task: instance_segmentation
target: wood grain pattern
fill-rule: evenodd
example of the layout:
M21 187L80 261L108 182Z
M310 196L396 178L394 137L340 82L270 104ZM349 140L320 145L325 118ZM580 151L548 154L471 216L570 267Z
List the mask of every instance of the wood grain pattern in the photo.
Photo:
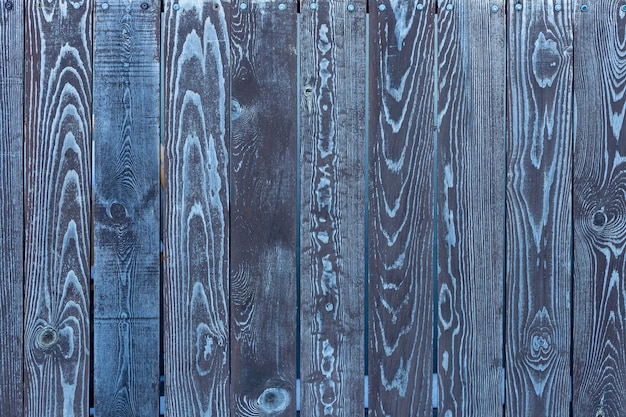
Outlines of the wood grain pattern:
M8 417L21 417L23 413L23 245L23 186L22 167L23 125L23 105L24 11L23 2L12 2L0 5L0 63L0 311L0 333L4 341L0 344L0 415Z
M301 183L301 264L301 377L302 383L301 416L357 416L363 414L364 338L364 270L365 156L366 18L365 1L319 0L316 9L311 9L309 1L301 3L300 49ZM348 4L353 4L354 10L348 10Z
M502 416L501 388L503 353L504 216L505 170L505 119L506 31L503 3L484 0L469 3L461 1L441 1L439 6L437 59L439 67L437 195L438 213L438 375L439 383L438 414L442 416ZM446 4L453 4L453 10L446 10ZM499 9L492 11L494 5Z
M417 1L395 2L384 0L370 4L370 85L369 146L369 410L370 416L432 416L433 282L433 192L434 138L433 134L434 58L434 2L420 1L426 8L418 10Z
M571 264L572 236L571 232L572 142L572 3L551 1L523 1L522 10L515 10L515 0L508 3L508 19L509 29L508 114L506 221L506 303L507 309L506 330L506 416L568 415L570 386L570 336ZM561 11L554 9L557 2L561 7Z
M94 409L97 417L156 416L159 412L159 367L160 253L159 107L151 104L159 102L159 63L160 3L156 0L143 2L110 1L107 8L96 7L94 33L94 271Z
M297 119L298 115L296 34L297 8L295 1L273 2L269 0L234 1L231 31L232 77L231 115L232 127L231 150L231 306L232 386L233 416L295 415L296 396L296 211Z
M165 312L165 380L166 416L230 416L229 391L229 260L229 184L228 180L229 160L229 44L228 35L230 3L217 0L182 0L177 2L165 1L164 29L165 161L165 230L164 290Z
M574 250L574 271L573 404L573 416L616 417L626 415L626 276L625 230L626 196L626 128L624 121L626 106L625 94L626 41L624 29L626 13L620 10L624 2L614 0L600 0L589 4L587 13L580 12L581 1L576 2L576 19L574 45L574 90L576 119L573 180Z
M89 298L90 287L91 161L92 99L91 95L92 65L92 4L91 0L26 2L25 77L25 144L26 148L25 187L25 364L25 415L34 417L49 416L87 416L89 412L90 307Z

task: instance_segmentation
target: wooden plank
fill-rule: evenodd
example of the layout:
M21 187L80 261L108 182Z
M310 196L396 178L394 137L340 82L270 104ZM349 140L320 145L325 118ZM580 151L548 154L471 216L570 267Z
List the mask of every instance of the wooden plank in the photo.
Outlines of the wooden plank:
M92 0L66 2L27 2L25 33L25 148L26 167L25 178L26 195L25 202L25 364L25 415L34 417L47 416L89 416L90 304L91 155L92 105Z
M570 339L571 257L572 243L571 224L572 92L572 3L551 0L539 2L524 1L516 10L516 1L510 0L508 4L509 40L508 83L508 115L506 221L506 307L506 416L569 415L570 373Z
M231 152L231 319L233 416L270 415L295 415L296 394L296 205L297 123L298 112L297 93L297 6L295 1L273 2L269 0L234 1L231 25L232 77L231 115L232 125Z
M165 324L164 335L166 416L230 416L229 387L229 255L229 217L228 200L229 98L230 51L228 39L230 8L229 2L196 0L174 1L167 0L165 4L164 60L165 142L164 178L165 202L164 237L165 241L164 278Z
M438 414L444 416L502 416L503 317L505 160L505 115L506 35L504 4L498 1L482 0L469 3L461 1L440 1L438 25L438 62L439 66L437 202L438 206L438 373L439 385ZM446 8L451 3L452 11Z
M22 2L11 1L2 3L0 14L0 43L2 47L0 54L0 243L0 332L5 342L0 344L0 415L10 417L21 417L23 413L23 239L23 179L22 175L23 115L24 8Z
M301 257L301 377L302 383L301 416L357 416L363 414L364 340L364 257L365 169L366 5L364 0L321 0L316 2L317 8L312 10L310 1L301 3L300 49L301 77L300 82L301 233L300 237Z
M94 409L97 416L156 416L159 412L159 353L160 246L159 121L159 106L149 104L159 102L159 60L160 4L158 0L140 3L117 1L99 3L95 10L94 51L94 280Z
M616 416L626 415L626 281L626 262L624 224L626 177L626 128L623 115L626 109L624 81L626 77L623 69L626 64L626 46L623 41L626 13L621 10L623 2L615 0L599 0L589 4L586 12L579 11L583 2L575 2L575 21L574 56L575 138L573 180L574 252L573 415Z
M434 162L433 129L434 17L435 5L432 0L397 2L379 0L370 4L369 218L369 410L370 416L432 416L433 300L433 245L434 223L433 202L434 192L433 169ZM421 10L417 8L418 3L425 7Z

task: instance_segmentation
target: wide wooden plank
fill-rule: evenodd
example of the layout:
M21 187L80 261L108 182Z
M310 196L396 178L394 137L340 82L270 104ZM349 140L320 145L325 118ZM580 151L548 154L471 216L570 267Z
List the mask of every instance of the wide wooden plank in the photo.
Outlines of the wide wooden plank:
M160 343L159 335L160 261L159 107L151 104L159 102L159 60L160 2L156 0L141 3L114 0L98 3L95 12L94 47L94 133L94 361L93 390L95 414L99 416L156 416L159 412L159 365Z
M231 315L232 367L233 416L280 415L295 415L296 395L296 194L297 130L297 6L295 1L274 2L269 0L234 1L231 24L232 78L231 114L232 127L231 148Z
M571 224L572 150L572 3L551 0L518 2L510 0L508 4L508 115L506 219L506 416L568 415L570 387L570 318L572 242Z
M5 342L0 343L0 415L10 417L21 417L23 413L23 255L23 157L23 107L24 11L23 2L11 1L2 3L0 13L0 89L0 293L0 332Z
M626 45L624 37L626 14L622 9L623 2L615 0L599 0L588 4L586 12L581 11L582 2L577 0L575 10L574 67L574 89L576 121L573 176L574 260L573 415L616 416L626 415L626 280L625 225L626 203L626 129L623 116L626 110Z
M402 2L381 0L370 3L369 184L369 359L369 416L432 416L433 286L434 183L433 176L434 154L433 113L434 81L434 0L409 0Z
M502 416L502 405L503 325L505 160L505 116L506 34L504 5L501 1L477 0L472 2L456 1L441 1L437 32L439 73L437 162L438 246L438 375L439 383L438 414L444 416Z
M166 416L230 416L229 389L229 254L229 160L229 96L230 52L228 38L230 3L212 0L168 1L164 5L164 143L165 202L164 237L165 241L164 270L164 335Z
M25 33L25 155L26 159L25 186L25 325L24 331L25 415L34 417L49 416L89 416L90 302L91 157L92 103L91 89L92 69L92 24L93 4L91 0L78 0L67 2L27 2Z
M365 170L366 30L366 5L364 0L321 0L316 2L317 8L311 8L312 1L301 2L300 51L301 74L300 83L301 233L300 237L301 257L300 267L301 275L301 377L302 383L301 416L358 416L363 414L364 341L364 256Z

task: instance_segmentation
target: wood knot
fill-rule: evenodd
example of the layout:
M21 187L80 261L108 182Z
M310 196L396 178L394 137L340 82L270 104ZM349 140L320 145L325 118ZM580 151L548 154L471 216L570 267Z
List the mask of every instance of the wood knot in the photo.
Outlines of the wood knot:
M127 215L125 207L122 204L118 203L112 203L109 207L108 211L109 217L113 220L117 222L120 222L126 219Z
M47 326L41 329L37 336L37 342L39 346L44 349L48 349L56 344L58 337L57 331L53 327Z
M284 411L290 403L290 396L287 390L282 388L268 388L262 392L257 401L260 410L265 414L275 414Z
M597 228L601 228L605 225L607 221L607 217L605 213L601 211L599 211L593 214L593 225Z

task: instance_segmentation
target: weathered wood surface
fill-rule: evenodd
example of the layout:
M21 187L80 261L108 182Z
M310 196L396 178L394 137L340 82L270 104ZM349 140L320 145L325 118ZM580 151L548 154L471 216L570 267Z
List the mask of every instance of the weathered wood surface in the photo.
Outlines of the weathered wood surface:
M321 0L316 2L317 9L310 9L311 1L301 2L300 50L301 178L301 292L301 375L302 385L301 416L357 416L363 414L364 338L364 260L365 166L366 35L366 5L364 0Z
M91 31L93 4L90 0L27 2L25 30L25 148L25 296L24 375L25 415L34 417L47 416L88 416L90 340L90 280L91 170L92 90Z
M506 416L568 415L570 387L570 318L572 243L571 223L572 93L572 6L571 2L545 1L523 1L521 10L515 9L516 1L510 0L508 6L508 69L508 115L506 219L506 391Z
M23 413L23 210L22 148L23 144L23 110L24 12L23 1L0 3L0 96L0 333L4 341L0 344L0 415L8 417L21 417Z
M576 121L573 176L574 266L573 409L573 416L589 415L607 417L626 415L626 257L625 251L626 177L626 127L623 122L626 109L625 90L626 41L624 31L626 13L621 10L623 2L612 0L600 0L589 4L587 12L580 12L581 1L576 2L574 54L574 89Z
M434 163L433 130L433 96L434 18L435 4L431 1L390 2L385 0L370 4L369 219L369 416L432 416L433 250L433 167ZM425 6L422 11L416 7L418 3Z
M230 414L229 389L229 270L228 150L229 146L229 59L228 25L231 5L227 2L195 0L174 2L167 0L164 5L164 83L165 209L164 230L165 248L164 271L165 332L164 337L166 414L173 416L226 416Z
M95 8L94 45L94 266L94 379L93 391L95 415L105 417L156 416L159 412L159 362L160 258L159 108L159 73L160 3L156 0L141 3L115 0Z
M505 115L506 35L504 3L483 0L470 2L441 2L437 29L439 78L437 161L438 247L438 375L439 383L438 414L444 416L502 416L501 387L503 356L504 210L505 182ZM445 8L446 4L454 4L452 11Z
M296 349L296 203L297 125L298 110L297 93L297 28L297 6L295 1L274 2L260 0L234 3L231 24L232 82L231 115L232 126L231 149L231 319L233 416L270 415L295 415Z

